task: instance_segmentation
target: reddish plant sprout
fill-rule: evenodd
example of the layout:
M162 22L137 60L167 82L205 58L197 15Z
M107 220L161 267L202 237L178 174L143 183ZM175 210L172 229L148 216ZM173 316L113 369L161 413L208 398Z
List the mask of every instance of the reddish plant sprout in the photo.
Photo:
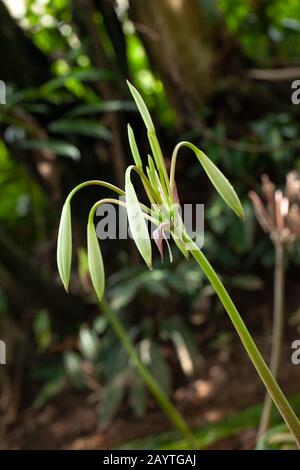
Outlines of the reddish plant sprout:
M280 243L286 246L292 244L296 239L300 237L300 179L299 175L295 170L287 174L284 191L277 189L267 174L262 176L262 190L265 197L264 203L255 191L250 191L249 196L253 204L256 217L263 230L270 235L271 239L274 244Z

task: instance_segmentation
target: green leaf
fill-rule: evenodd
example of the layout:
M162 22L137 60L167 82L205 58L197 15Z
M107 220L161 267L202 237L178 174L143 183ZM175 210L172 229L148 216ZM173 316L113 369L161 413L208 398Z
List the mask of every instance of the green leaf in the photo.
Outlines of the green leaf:
M142 169L142 163L138 148L136 142L135 138L134 133L129 123L127 127L128 132L128 136L130 147L133 157L135 163L138 168Z
M164 171L163 173L163 168L165 165L163 158L162 152L156 135L155 132L149 132L148 130L148 138L153 156L155 162L157 167L162 185L164 184L165 180Z
M227 179L211 160L200 150L192 144L190 146L194 151L198 159L202 165L207 175L217 191L227 204L240 218L244 218L244 213L243 208L239 199L234 189Z
M89 221L87 228L87 239L88 255L88 259L89 269L93 286L98 297L101 302L103 296L105 284L105 277L103 261L101 252L95 228L93 222Z
M138 108L144 122L148 131L151 132L155 132L155 129L150 114L146 105L143 99L140 94L134 86L127 80L127 84Z
M69 351L64 354L63 360L66 373L66 374L68 378L74 386L74 387L79 389L83 387L84 383L83 371L82 370L81 365L82 359L80 355L79 354L72 351Z
M227 179L211 160L199 149L196 146L189 142L183 141L176 145L175 149L173 153L173 159L175 156L175 163L177 156L178 150L183 146L190 148L195 154L205 171L207 175L217 191L226 203L240 218L244 218L244 213L243 208L239 199L234 189Z
M33 329L38 348L38 350L42 352L46 350L49 346L51 344L52 338L51 325L48 311L44 309L40 309L42 310L38 311L33 321Z
M107 80L111 80L113 77L112 73L107 70L103 69L90 69L84 70L80 69L76 69L66 75L60 76L50 80L43 85L39 88L39 93L46 96L50 93L55 91L60 88L66 86L67 83L73 80L80 82L88 82L100 80L102 79Z
M21 103L23 107L23 105L26 101L38 98L38 94L36 88L27 88L19 91L15 91L12 89L8 88L6 96L6 104L1 106L5 107L5 109L9 109Z
M152 373L166 394L170 394L172 387L172 382L171 377L170 368L165 358L164 358L158 345L152 341L150 348L150 362L149 367Z
M143 339L140 344L140 352L141 358L144 364L148 366L151 372L160 385L163 390L166 394L169 394L171 390L171 375L169 366L165 358L162 356L160 348L155 342L148 339Z
M95 138L99 138L107 141L111 141L112 135L110 131L104 127L100 125L98 121L82 120L63 119L53 122L48 126L50 131L57 133L74 134L86 136Z
M148 168L149 170L148 175L151 182L155 183L155 188L157 188L157 181L155 175L156 170L154 162L152 157L150 156L152 155L148 155Z
M74 160L80 160L80 153L78 149L74 146L66 142L57 140L51 140L27 140L26 142L22 142L20 145L23 149L34 150L50 150L54 152L58 155L70 158Z
M124 372L122 372L119 374L104 387L103 392L100 403L98 409L99 418L101 423L104 427L108 425L111 421L115 415L120 404L124 396L125 392L125 376Z
M290 432L285 424L281 424L271 428L264 434L260 438L256 446L256 450L297 450L297 446L295 442L294 438Z
M175 315L165 320L163 324L162 337L164 339L170 339L173 343L175 347L177 353L178 359L182 369L186 376L190 376L194 373L194 369L198 358L199 360L199 355L197 351L197 347L195 341L195 339L191 331L185 323L180 316Z
M79 337L79 348L83 355L87 360L92 362L95 361L98 355L100 344L99 339L96 333L90 329L84 326L80 328Z
M128 305L135 297L138 291L140 286L135 279L130 279L130 282L124 282L117 284L114 288L110 289L111 306L113 310L118 310Z
M64 285L67 292L68 290L71 269L72 253L72 237L71 214L71 209L70 204L67 199L63 207L60 222L58 233L57 248L57 264L60 277Z
M78 273L82 284L84 285L87 276L89 271L88 262L88 258L86 249L82 247L78 247L77 253L78 259Z
M149 268L152 269L152 257L151 242L146 222L139 202L133 185L130 179L130 174L132 167L130 167L126 170L125 179L125 193L127 210L129 225L132 236L139 251L141 255L144 259Z

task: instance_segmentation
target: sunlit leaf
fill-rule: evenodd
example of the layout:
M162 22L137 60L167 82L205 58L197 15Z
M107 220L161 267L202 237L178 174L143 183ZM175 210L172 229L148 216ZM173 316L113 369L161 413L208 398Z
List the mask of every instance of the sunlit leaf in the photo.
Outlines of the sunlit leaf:
M80 82L87 82L100 80L102 79L109 80L113 79L113 75L110 71L103 69L91 69L93 68L85 70L81 69L75 69L67 74L62 76L53 78L44 84L39 90L40 94L47 96L50 93L60 88L65 86L68 81L73 80Z
M132 154L135 163L138 168L142 169L142 163L138 148L136 142L135 138L134 133L130 125L128 124L127 128L128 130L128 136L130 147Z
M166 243L168 248L170 261L172 264L173 258L170 245L168 240L168 236L166 235L165 230L169 230L170 228L170 224L169 222L165 222L163 223L162 223L153 231L152 236L157 246L161 256L162 261L163 259L163 241L165 240Z
M211 160L200 150L193 146L196 155L203 167L210 180L218 192L227 204L240 218L244 218L244 213L243 208L239 199L234 189L227 179Z
M199 149L194 145L192 143L183 141L178 144L175 148L173 154L172 162L176 161L177 154L180 148L184 146L190 148L194 152L205 171L210 180L220 195L226 203L240 218L244 218L244 213L243 208L239 199L234 189L227 179L211 160Z
M180 316L175 315L165 320L163 324L164 328L162 332L162 337L165 339L170 339L173 343L175 347L177 353L178 359L182 369L186 376L190 376L194 373L194 368L199 358L194 336Z
M81 364L82 360L80 355L79 354L72 351L69 351L65 353L63 358L65 370L67 376L71 382L76 388L80 388L82 387L84 383L83 376L83 372L81 366Z
M66 290L68 291L69 282L71 269L72 253L72 237L71 214L70 202L67 199L63 207L60 222L58 233L57 248L57 264L60 277L63 283Z
M88 258L86 249L82 247L79 247L77 251L78 261L78 271L81 282L84 285L86 281L86 277L89 271L88 262Z
M160 347L153 341L147 340L149 339L144 339L140 344L140 352L141 358L144 364L147 365L154 376L166 394L170 393L171 389L171 378L170 369L167 362L163 356L161 352Z
M124 384L125 378L125 374L122 372L104 387L100 402L98 409L98 413L100 421L102 426L107 426L111 421L115 415L122 400L124 396L125 392L125 388Z
M27 140L19 144L23 149L34 150L48 150L52 151L58 155L70 158L74 160L80 160L80 154L79 150L75 146L63 141L56 140L50 139L52 140Z
M126 172L125 179L125 186L126 202L129 225L132 236L141 255L144 259L149 268L152 269L152 255L151 242L146 222L139 202L133 185L130 179L130 174L132 167L129 167Z
M101 302L104 291L105 283L105 277L103 261L101 252L95 228L93 222L89 221L87 228L87 237L88 259L89 269L93 286L98 297Z
M151 132L155 132L155 129L150 114L146 105L143 99L140 94L134 86L128 81L127 82L128 86L137 106L144 122L148 131Z
M94 361L97 357L99 350L100 343L97 334L92 330L84 326L80 328L79 337L79 346L80 350L85 358L90 361Z
M156 170L154 162L152 157L150 156L152 155L148 155L148 161L149 173L151 174L151 178L152 178L154 182L155 180L155 174Z

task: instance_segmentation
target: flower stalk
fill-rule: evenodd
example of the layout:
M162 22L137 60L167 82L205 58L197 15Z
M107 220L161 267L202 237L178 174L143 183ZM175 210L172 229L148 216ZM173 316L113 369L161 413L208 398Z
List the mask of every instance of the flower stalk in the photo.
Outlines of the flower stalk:
M280 413L291 432L299 448L300 448L300 422L280 388L257 348L245 324L220 279L200 249L194 244L194 248L190 252L210 282L221 301L233 324L243 344L250 359L267 389L269 394L276 405ZM190 243L195 243L190 240Z
M285 246L281 243L277 243L275 246L275 265L274 288L273 313L272 346L270 364L270 370L276 380L279 374L280 365L282 357L283 334L284 328L284 295L285 273ZM267 431L269 427L272 405L272 397L267 393L265 397L257 438L258 441Z
M286 183L284 192L275 188L275 186L267 175L262 175L262 189L265 199L265 204L254 191L249 192L249 196L252 201L257 219L263 230L269 235L274 247L275 255L274 283L273 306L273 319L271 349L270 369L274 377L278 377L282 356L284 324L285 257L288 247L289 249L300 235L300 180L299 175L295 172L289 172L286 178ZM272 401L270 395L266 394L260 423L257 438L258 441L267 432L269 425L272 406Z

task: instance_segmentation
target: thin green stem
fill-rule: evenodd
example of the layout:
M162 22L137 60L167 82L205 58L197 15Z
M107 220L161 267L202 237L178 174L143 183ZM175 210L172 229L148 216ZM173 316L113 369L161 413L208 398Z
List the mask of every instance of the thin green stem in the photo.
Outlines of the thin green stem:
M80 190L86 187L91 186L99 186L104 187L113 191L122 196L125 196L125 192L123 190L112 184L101 180L91 180L81 183L74 188L73 189L69 194L66 201L70 202L73 196Z
M275 264L274 287L273 316L273 323L271 349L270 369L274 378L277 379L278 376L282 352L284 320L284 293L285 249L284 245L280 242L275 243ZM257 437L258 439L268 430L272 406L272 400L268 392L265 397L263 409Z
M294 437L299 449L300 447L300 422L280 388L257 348L246 326L229 295L218 276L202 252L186 233L185 237L186 241L189 245L189 251L205 274L219 297L233 324L251 360L267 389L282 416Z
M125 349L141 376L145 384L170 421L174 426L185 438L192 450L197 448L197 442L185 420L184 420L168 397L163 391L158 383L149 371L143 364L139 357L133 344L129 338L122 324L115 313L111 309L106 301L103 298L100 305L103 312L108 320L116 335Z
M166 196L172 202L172 196L170 183L167 171L159 142L158 141L155 131L148 131L148 137L150 145L153 155L158 171L161 183Z
M152 205L155 205L156 203L155 198L155 194L149 180L148 179L144 173L139 167L135 166L132 165L131 167L140 177L144 188L149 200Z

